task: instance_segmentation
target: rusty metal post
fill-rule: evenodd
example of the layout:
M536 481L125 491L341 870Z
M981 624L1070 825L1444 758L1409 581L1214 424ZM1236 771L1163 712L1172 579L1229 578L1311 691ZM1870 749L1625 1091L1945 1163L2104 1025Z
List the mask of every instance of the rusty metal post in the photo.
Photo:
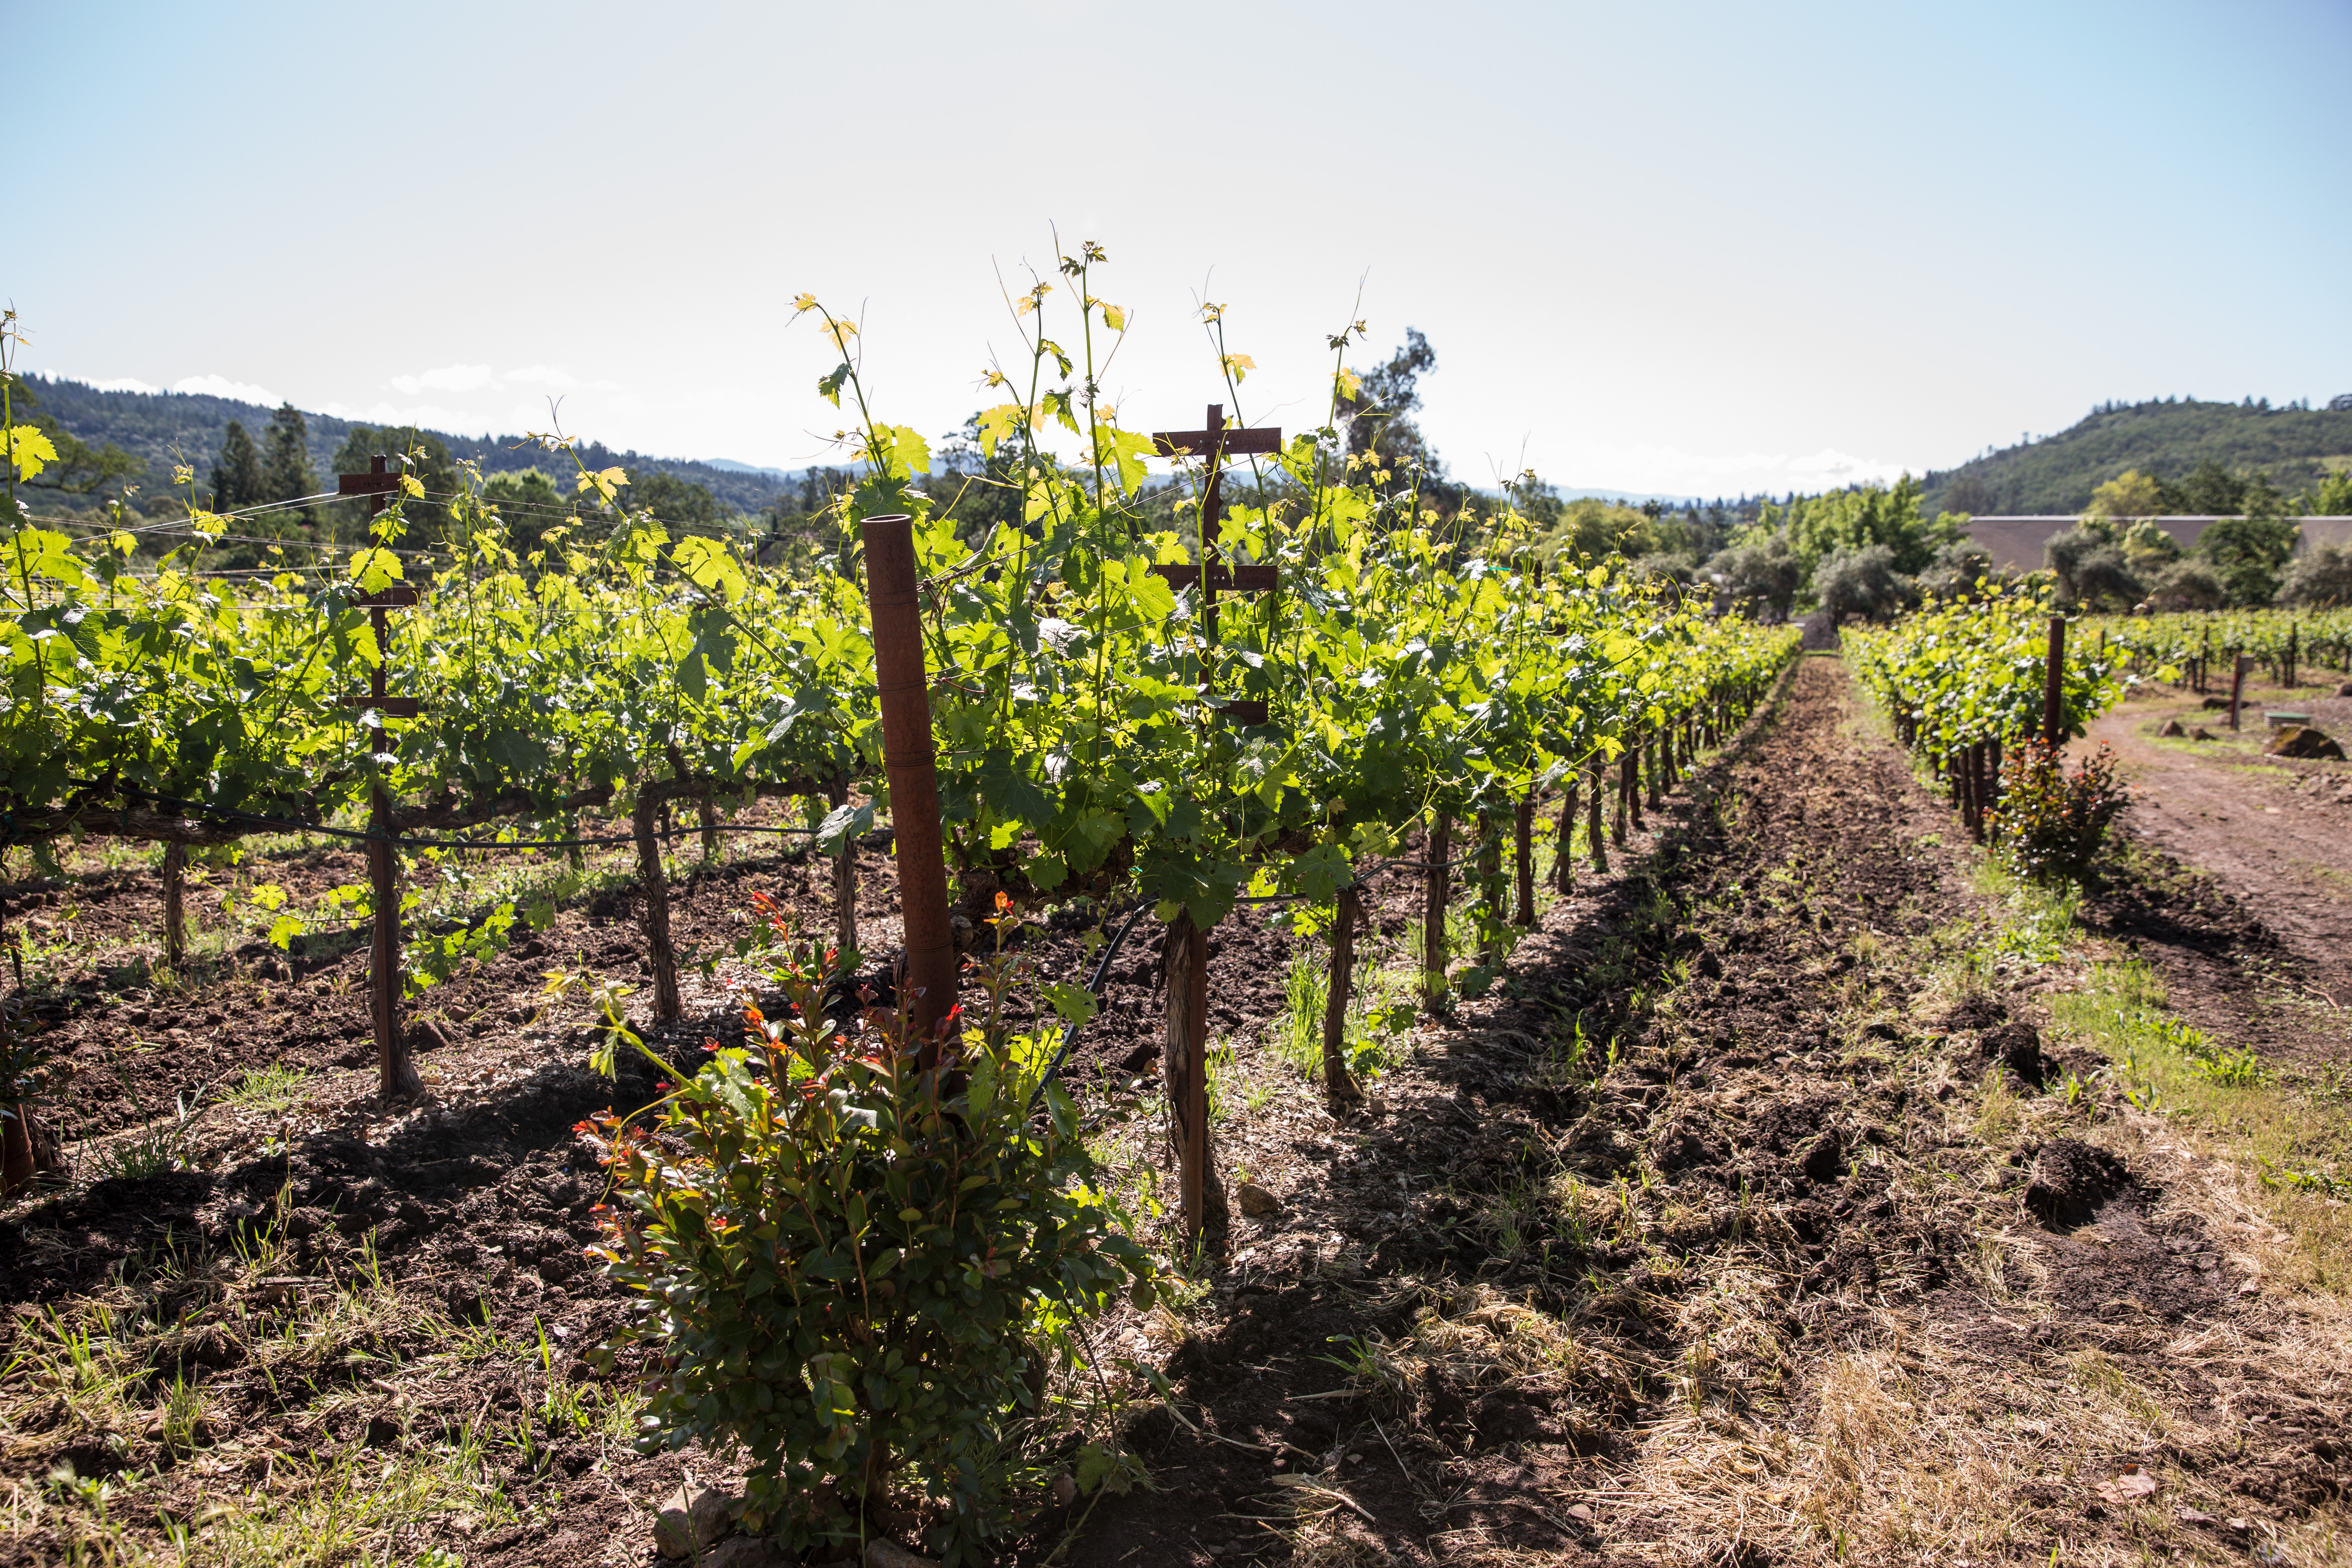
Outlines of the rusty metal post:
M893 513L862 521L865 556L904 931L902 1006L919 1041L923 1068L937 1067L937 1026L956 1005L958 962L950 922L927 668L919 616L917 563L909 516Z
M2063 616L2052 616L2049 620L2042 731L2045 744L2054 750L2063 741L2062 703L2065 642L2065 622Z

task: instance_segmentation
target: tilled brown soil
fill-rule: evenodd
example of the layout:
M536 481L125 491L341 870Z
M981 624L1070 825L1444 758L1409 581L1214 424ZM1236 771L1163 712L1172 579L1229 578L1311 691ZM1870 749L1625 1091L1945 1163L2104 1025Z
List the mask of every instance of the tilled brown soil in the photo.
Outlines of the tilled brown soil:
M1496 992L1416 1031L1369 1110L1340 1120L1260 1048L1295 943L1244 912L1212 940L1213 1028L1237 1043L1222 1163L1277 1194L1276 1213L1234 1216L1192 1309L1099 1325L1100 1360L1165 1366L1171 1402L1128 1380L1124 1431L1150 1479L1045 1517L1020 1559L1041 1563L1704 1562L2105 1562L2341 1559L2346 1336L2340 1312L2265 1284L2257 1246L2081 1056L2042 1031L2037 993L2063 978L2012 954L1965 963L1990 929L1955 821L1913 784L1898 752L1858 725L1839 666L1804 661L1778 710L1672 802L1616 866L1551 905ZM0 1213L0 1564L52 1563L112 1527L153 1549L172 1521L211 1520L214 1533L346 1495L347 1534L320 1559L409 1562L430 1545L485 1563L653 1563L649 1511L684 1476L725 1484L730 1468L705 1455L635 1456L622 1381L597 1377L578 1353L617 1322L621 1303L579 1262L599 1184L570 1126L609 1102L651 1094L649 1069L610 1086L587 1071L577 1012L529 1023L541 970L561 965L626 976L640 952L627 893L568 910L541 941L429 997L451 1040L425 1053L433 1094L417 1109L373 1101L355 952L291 981L229 972L194 1000L167 999L183 1038L142 1053L163 997L86 998L56 1022L87 1066L88 1129L150 1122L185 1089L282 1058L317 1069L293 1104L206 1110L176 1174L89 1184ZM1152 1071L1160 1010L1147 920L1071 1066L1083 1089ZM768 856L708 874L678 893L683 941L725 942L753 889L779 897L822 930L825 868ZM129 1361L77 1373L59 1330L100 1306ZM728 1027L727 971L689 986L689 1020L656 1044L684 1047ZM886 858L866 858L871 949L895 934ZM116 1487L105 1516L46 1479L59 1463ZM1078 970L1076 913L1038 944L1049 978ZM204 1426L187 1435L163 1417L174 1376L201 1390ZM1393 877L1375 900L1378 933L1400 934L1412 891ZM2153 889L2150 917L2189 919Z

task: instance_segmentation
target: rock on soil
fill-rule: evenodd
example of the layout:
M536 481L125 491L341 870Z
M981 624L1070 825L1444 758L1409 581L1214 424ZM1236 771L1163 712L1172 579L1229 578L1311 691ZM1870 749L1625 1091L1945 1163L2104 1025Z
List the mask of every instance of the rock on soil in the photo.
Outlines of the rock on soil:
M2264 748L2264 754L2306 760L2346 760L2346 752L2337 742L2317 729L2307 726L2290 725L2281 729Z
M690 1495L684 1486L674 1492L657 1517L655 1528L656 1542L664 1557L678 1560L709 1548L726 1535L730 1526L734 1500L716 1489L703 1489Z

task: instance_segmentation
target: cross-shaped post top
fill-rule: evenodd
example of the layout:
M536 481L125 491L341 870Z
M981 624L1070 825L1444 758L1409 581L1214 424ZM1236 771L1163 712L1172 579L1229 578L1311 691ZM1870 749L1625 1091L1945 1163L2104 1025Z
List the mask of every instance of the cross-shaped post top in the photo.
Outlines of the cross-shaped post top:
M1227 429L1224 426L1223 405L1209 405L1202 430L1155 432L1152 437L1157 453L1163 457L1203 455L1213 466L1224 456L1278 453L1282 445L1280 428Z

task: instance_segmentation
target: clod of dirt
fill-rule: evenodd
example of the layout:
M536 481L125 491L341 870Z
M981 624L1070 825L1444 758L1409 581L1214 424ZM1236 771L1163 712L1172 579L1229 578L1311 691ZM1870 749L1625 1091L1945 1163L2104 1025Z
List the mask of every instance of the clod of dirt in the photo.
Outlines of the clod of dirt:
M1945 1032L1985 1029L2004 1024L2010 1014L2001 1000L1990 991L1979 990L1967 994L1937 1021L1937 1027Z
M2058 1139L2041 1148L2032 1178L2024 1194L2024 1205L2048 1229L2069 1229L2089 1223L2100 1208L2128 1183L2128 1173L2122 1162L2107 1151L2071 1139Z
M793 1568L793 1559L772 1540L762 1537L737 1537L726 1541L698 1558L703 1568Z
M2039 1033L2032 1024L2015 1021L1988 1032L1982 1039L1990 1062L2006 1066L2023 1083L2035 1089L2042 1089L2054 1065L2042 1051Z
M2165 721L2158 729L2157 732L2159 737L2168 738L2181 738L2187 733L2186 729L2176 718Z
M1815 1183L1825 1184L1836 1180L1843 1162L1843 1149L1838 1133L1832 1131L1825 1133L1806 1151L1800 1161L1800 1168L1807 1178Z
M864 1559L865 1568L940 1568L937 1561L920 1555L884 1538L868 1542Z
M1720 960L1712 950L1702 950L1696 963L1696 973L1708 980L1721 980L1724 971Z
M2335 694L2337 698L2352 697L2352 682L2339 683Z
M2195 741L2201 742L2213 742L2218 738L2209 730L2202 725L2193 728L2190 738Z
M1238 1194L1241 1207L1244 1215L1253 1216L1269 1215L1279 1211L1282 1205L1279 1199L1269 1190L1254 1183L1245 1182L1239 1184Z
M2338 742L2317 729L2310 726L2288 725L2278 731L2263 749L2266 755L2308 760L2346 760L2346 752Z
M734 1500L716 1489L699 1489L690 1496L687 1488L682 1486L673 1494L656 1518L655 1531L656 1544L664 1557L679 1559L708 1549L730 1531Z

